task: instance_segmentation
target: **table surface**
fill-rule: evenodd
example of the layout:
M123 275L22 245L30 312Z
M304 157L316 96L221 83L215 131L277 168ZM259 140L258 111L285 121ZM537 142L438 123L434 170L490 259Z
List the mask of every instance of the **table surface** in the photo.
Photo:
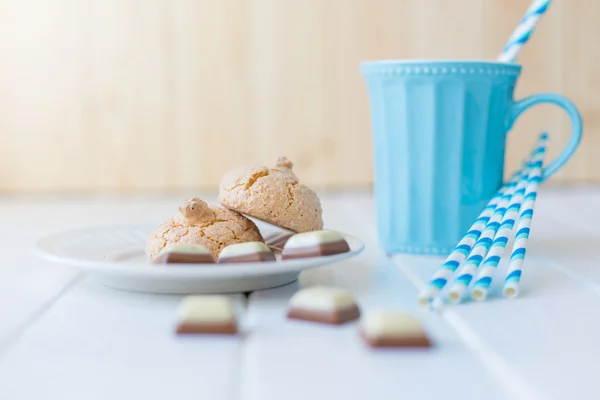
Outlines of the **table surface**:
M487 302L470 302L433 312L419 309L414 298L440 264L440 258L399 255L388 258L377 245L373 199L369 193L347 193L323 196L325 226L362 237L367 249L354 259L302 273L298 282L270 290L231 296L240 308L244 335L236 338L205 337L183 338L173 335L174 316L180 296L137 294L108 289L75 268L47 263L36 258L31 251L36 239L43 235L90 225L147 224L169 217L182 198L0 199L1 242L4 254L0 267L0 399L162 399L250 400L335 399L455 399L600 399L600 381L596 381L595 367L600 356L600 269L596 265L600 255L600 190L595 188L545 189L539 195L522 282L522 295L516 299L501 298L498 285ZM363 309L384 308L411 311L421 319L436 346L430 350L371 351L357 337L355 324L333 327L285 320L286 302L298 288L317 284L341 286L353 291Z

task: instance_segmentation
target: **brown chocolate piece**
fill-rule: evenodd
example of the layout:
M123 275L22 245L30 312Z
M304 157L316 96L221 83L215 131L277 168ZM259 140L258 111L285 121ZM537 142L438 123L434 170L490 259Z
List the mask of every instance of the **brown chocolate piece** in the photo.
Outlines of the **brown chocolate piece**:
M256 252L258 253L247 254L235 256L231 256L219 257L218 263L242 263L261 262L276 261L275 255L271 252Z
M199 264L214 263L214 260L210 254L179 253L175 252L165 252L160 254L154 259L153 263L158 264Z
M296 308L291 307L288 311L287 316L290 319L295 319L307 321L338 325L359 318L360 312L359 307L355 305L350 308L332 311L333 312L327 312Z
M325 256L343 253L350 251L348 243L344 240L336 242L322 243L315 246L296 248L284 248L282 255L282 259L293 259L315 257Z
M431 347L431 343L429 339L425 336L390 337L368 337L361 328L360 333L361 338L371 347L375 348L394 347Z
M238 333L237 326L236 322L204 323L199 323L187 322L183 321L178 324L176 330L176 334L231 334L233 335Z

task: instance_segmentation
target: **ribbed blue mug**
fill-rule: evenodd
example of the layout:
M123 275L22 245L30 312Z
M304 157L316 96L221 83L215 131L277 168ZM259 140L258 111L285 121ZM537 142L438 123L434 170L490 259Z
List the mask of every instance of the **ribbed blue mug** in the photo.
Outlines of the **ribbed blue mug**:
M373 135L375 170L375 197L379 239L386 252L443 255L450 253L501 185L503 179L506 136L518 116L528 108L539 103L552 103L564 109L571 119L572 128L570 140L558 158L545 168L544 180L556 172L570 157L578 146L582 132L581 116L574 104L561 95L549 93L535 94L518 101L513 100L514 89L521 71L520 65L495 62L402 60L398 61L376 61L361 63L361 73L367 81L370 104Z

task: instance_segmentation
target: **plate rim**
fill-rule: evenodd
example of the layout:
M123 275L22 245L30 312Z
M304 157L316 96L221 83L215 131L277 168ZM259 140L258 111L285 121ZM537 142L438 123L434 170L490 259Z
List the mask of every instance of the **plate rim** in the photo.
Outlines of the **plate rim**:
M319 267L348 259L358 255L365 249L365 243L356 236L338 231L344 238L352 244L349 252L326 256L256 263L196 264L192 265L163 267L154 265L146 261L124 262L93 260L85 260L78 258L60 256L46 248L45 242L55 241L62 236L67 236L94 231L127 229L132 231L139 230L152 229L151 225L143 225L101 225L71 229L45 235L37 239L33 251L34 255L41 259L57 264L73 266L83 270L98 273L118 273L122 275L133 275L149 277L171 276L204 278L211 277L226 276L230 274L248 273L248 275L286 273ZM203 268L194 268L201 265ZM271 269L267 267L280 267Z

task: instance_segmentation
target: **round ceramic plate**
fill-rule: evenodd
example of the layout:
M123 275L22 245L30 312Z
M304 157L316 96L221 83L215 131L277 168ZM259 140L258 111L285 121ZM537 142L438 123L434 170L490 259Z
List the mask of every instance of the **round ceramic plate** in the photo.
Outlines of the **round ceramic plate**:
M343 234L351 249L346 253L328 256L280 261L256 263L165 265L155 265L148 262L145 257L144 250L146 239L152 227L99 227L65 232L44 237L37 244L37 254L44 259L60 264L76 266L88 272L104 285L114 288L133 291L176 294L195 293L220 293L243 292L269 288L286 284L296 280L301 271L344 260L356 255L364 249L364 245L358 238Z

